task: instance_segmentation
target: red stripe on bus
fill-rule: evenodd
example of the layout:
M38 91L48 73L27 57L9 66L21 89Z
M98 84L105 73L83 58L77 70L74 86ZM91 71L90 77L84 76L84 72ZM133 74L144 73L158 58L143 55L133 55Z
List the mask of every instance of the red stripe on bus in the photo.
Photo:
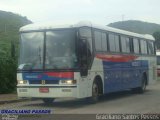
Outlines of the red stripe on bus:
M74 78L74 72L46 72L45 74L49 76L61 78L70 78L68 79Z
M101 59L105 61L118 62L127 62L132 61L138 58L138 56L128 55L109 55L97 54L96 57L97 58Z

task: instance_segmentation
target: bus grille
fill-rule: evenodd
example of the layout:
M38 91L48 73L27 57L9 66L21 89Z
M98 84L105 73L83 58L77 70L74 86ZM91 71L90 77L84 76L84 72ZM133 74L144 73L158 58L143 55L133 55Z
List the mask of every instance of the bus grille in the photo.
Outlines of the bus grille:
M45 84L59 84L59 80L45 80ZM42 84L42 81L40 80L31 80L30 79L29 84Z

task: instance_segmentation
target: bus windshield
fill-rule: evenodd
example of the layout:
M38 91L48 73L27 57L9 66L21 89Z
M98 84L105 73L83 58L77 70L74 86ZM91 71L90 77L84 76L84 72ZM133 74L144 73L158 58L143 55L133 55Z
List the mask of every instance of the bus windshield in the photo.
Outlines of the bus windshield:
M18 69L23 70L34 70L39 69L37 70L46 69L73 69L77 68L77 58L75 46L76 44L76 31L73 29L63 29L65 30L60 30L46 31L46 33L43 32L38 32L22 33L21 36L20 55L19 61L19 65ZM44 37L45 35L46 34L46 37Z
M18 69L22 69L26 70L33 69L42 69L43 67L43 51L44 37L44 33L42 32L34 32L30 33L23 33L21 34L20 49L20 53L19 64Z

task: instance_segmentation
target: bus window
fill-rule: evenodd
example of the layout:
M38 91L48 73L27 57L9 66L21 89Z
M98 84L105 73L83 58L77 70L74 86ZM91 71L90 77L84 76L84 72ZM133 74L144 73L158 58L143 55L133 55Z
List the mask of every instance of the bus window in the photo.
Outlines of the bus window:
M94 32L95 40L95 45L96 51L105 51L103 52L107 51L107 38L105 33L101 33L101 32L96 31Z
M19 68L25 70L32 69L43 69L43 58L44 54L43 51L44 47L43 46L44 34L41 32L34 32L30 33L22 33L21 36L21 44L20 51L19 66L24 66Z
M121 40L122 52L125 53L130 53L130 45L129 38L127 37L121 36Z
M109 35L109 41L110 51L113 52L120 52L119 41L119 36L118 35L110 34Z
M48 31L46 33L46 52L45 65L45 69L69 69L67 68L73 69L77 67L77 58L75 44L76 37L75 36L75 29L68 29L64 30L60 30Z
M96 32L94 32L95 38L95 45L96 51L102 51L102 40L101 37L102 39L101 32L94 31Z
M91 28L87 27L83 27L79 29L79 34L80 40L82 39L87 41L85 41L85 42L87 49L86 47L87 51L86 49L87 55L88 58L87 59L87 64L90 65L91 64L92 50L93 52L92 45L92 39ZM81 44L81 41L79 41L80 42Z
M140 50L139 47L139 40L135 38L133 40L134 52L135 53L137 53L138 54Z
M109 37L109 42L110 50L111 52L115 52L116 51L114 39L114 35L113 34L109 34L108 39Z
M119 42L119 36L117 35L115 35L115 46L116 52L120 52L120 48L119 45L120 47Z
M147 44L145 40L140 40L141 52L143 54L147 54Z
M102 51L107 51L107 38L105 33L102 33Z
M148 53L150 54L154 54L154 46L153 42L149 41L148 42Z
M82 37L87 38L88 43L89 43L88 47L90 51L91 54L93 49L92 48L92 39L91 28L85 27L83 27L79 29L79 32L80 38L84 38Z

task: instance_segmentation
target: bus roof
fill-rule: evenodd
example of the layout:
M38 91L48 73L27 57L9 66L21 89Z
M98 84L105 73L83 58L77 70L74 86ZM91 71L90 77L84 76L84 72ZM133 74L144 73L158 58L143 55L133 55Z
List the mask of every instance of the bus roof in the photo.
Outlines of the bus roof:
M52 22L44 23L37 23L31 24L21 27L19 31L21 32L32 31L48 30L52 29L63 28L68 28L81 27L86 26L95 28L108 31L111 32L122 34L130 36L132 36L145 39L154 40L155 40L153 36L148 34L140 34L136 33L123 30L115 28L110 27L108 26L104 26L95 24L91 24L93 23L86 21L88 22L80 22L76 24L62 25L54 25L56 24Z

